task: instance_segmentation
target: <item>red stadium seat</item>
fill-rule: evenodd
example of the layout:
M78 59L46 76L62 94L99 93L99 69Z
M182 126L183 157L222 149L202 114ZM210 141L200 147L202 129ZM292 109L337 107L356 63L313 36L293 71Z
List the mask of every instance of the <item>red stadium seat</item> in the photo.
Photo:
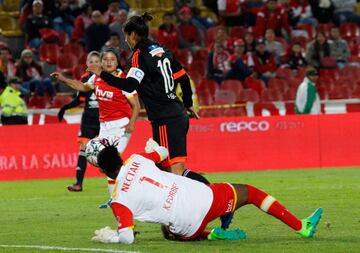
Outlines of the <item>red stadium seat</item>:
M185 49L178 49L175 53L176 59L184 66L182 67L188 68L193 61L193 57L191 51L189 49L183 48Z
M341 37L345 38L346 37L351 38L355 38L360 36L360 30L357 24L356 23L348 22L346 23L342 23L340 26L340 31Z
M331 23L319 23L317 27L317 32L323 32L326 36L327 37L329 38L330 36L331 28L335 26Z
M244 89L238 94L237 98L237 102L255 102L253 103L259 102L260 98L259 99L259 95L255 90L249 89Z
M352 89L350 87L342 86L338 86L334 87L329 94L329 99L347 99L352 97Z
M355 88L352 94L352 97L355 98L359 98L360 100L360 84L358 84Z
M191 71L195 71L199 73L200 75L205 76L205 72L206 66L204 61L202 61L194 60L189 66L188 70Z
M83 54L79 57L79 64L83 64L86 65L87 58L87 54L85 53Z
M331 90L334 87L335 83L335 81L330 77L324 76L320 76L317 80L316 82L317 86L325 86L330 88Z
M353 90L355 89L357 84L356 83L354 80L354 77L353 79L346 77L340 77L339 79L335 81L335 86L344 86L348 87Z
M296 88L301 84L304 79L302 78L294 77L290 79L289 78L289 83L290 87L294 87Z
M333 57L329 56L327 57L322 57L320 61L320 64L322 68L336 68L337 66L336 61Z
M247 112L245 107L236 107L234 108L229 108L225 109L224 114L224 116L230 117L247 116Z
M68 74L72 74L73 68L78 64L78 60L76 56L72 54L63 54L59 56L57 60L57 71L62 72Z
M291 69L287 68L278 68L276 71L276 77L279 78L286 79L290 79L293 75L294 77L293 71Z
M201 105L212 105L213 103L213 98L208 91L204 91L202 92L197 92L197 94L200 106Z
M291 102L287 102L285 103L286 115L290 115L295 114L295 103Z
M236 101L236 95L233 91L229 90L217 90L215 93L214 99L214 103L217 104L221 105L222 104L234 104Z
M62 31L58 31L59 37L58 45L62 47L66 44L69 43L69 39L70 41L68 34Z
M53 43L49 44L42 44L39 49L40 59L40 61L46 62L50 64L56 64L57 59L60 52L59 46L56 44Z
M225 80L221 83L220 88L223 90L230 90L234 92L236 94L238 94L243 88L241 81L237 80Z
M206 61L208 57L208 53L209 53L207 48L201 48L197 50L194 55L194 59L199 60L201 60Z
M79 80L81 79L81 77L85 72L87 68L87 66L83 64L82 64L75 66L72 71L72 75L74 79Z
M262 80L253 78L252 77L248 77L244 82L244 86L247 88L248 88L255 90L259 95L264 88L265 90L265 84Z
M296 99L297 87L290 87L284 94L284 101L294 101Z
M315 37L316 31L314 26L310 24L300 24L296 27L300 30L303 30L307 32L308 34L309 39L314 39Z
M72 54L78 57L81 57L85 52L84 48L79 44L77 43L70 43L65 45L64 44L63 50L64 54Z
M280 90L276 89L274 89L268 88L270 89L266 89L262 90L261 95L261 101L266 102L279 101L283 101L283 96Z
M31 96L27 105L28 108L46 108L48 107L50 102L49 103L49 98L46 96L40 96L34 95L32 96Z
M213 109L204 109L200 110L200 113L199 111L201 117L219 117L224 116L224 113L225 109L221 108L215 108Z
M270 79L268 83L268 87L272 89L277 89L283 92L284 92L288 89L289 85L287 81L283 79L277 78L273 78L271 79Z
M197 72L191 71L187 72L187 73L193 81L194 82L196 87L198 87L203 79L203 76Z
M244 34L248 31L246 27L242 26L235 26L231 27L229 32L229 36L235 38L243 38Z
M197 89L199 92L202 91L208 91L211 96L214 96L216 91L220 88L219 87L216 81L212 80L206 80L206 79L202 81Z
M218 26L214 26L216 27L211 27L206 30L206 44L209 45L214 42L218 29L222 27Z
M54 108L61 108L62 106L67 104L71 102L72 101L72 97L70 96L62 95L58 95L54 97L51 107Z

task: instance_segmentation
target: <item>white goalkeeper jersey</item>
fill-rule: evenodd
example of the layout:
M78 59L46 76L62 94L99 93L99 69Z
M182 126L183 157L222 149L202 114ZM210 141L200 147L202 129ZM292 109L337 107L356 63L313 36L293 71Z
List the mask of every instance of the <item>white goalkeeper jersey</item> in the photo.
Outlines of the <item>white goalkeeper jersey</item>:
M134 219L144 222L157 223L167 225L172 233L182 236L192 236L199 228L210 208L213 200L213 192L207 185L187 178L163 171L156 167L154 161L144 157L149 155L138 155L136 154L131 156L124 166L123 165L117 178L113 195L113 204L118 203L130 210ZM122 211L115 211L113 206L114 213L117 217L119 221L119 229L124 228L124 223L128 224L129 215L122 216Z

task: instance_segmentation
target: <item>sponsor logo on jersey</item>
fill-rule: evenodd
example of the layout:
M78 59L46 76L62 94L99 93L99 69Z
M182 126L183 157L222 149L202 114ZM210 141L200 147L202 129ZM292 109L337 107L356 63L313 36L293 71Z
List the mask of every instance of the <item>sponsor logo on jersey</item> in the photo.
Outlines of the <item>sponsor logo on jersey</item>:
M167 210L169 210L171 207L173 203L175 197L178 191L178 187L175 182L174 184L173 182L173 185L171 187L166 200L164 204L163 203L163 208Z
M229 122L222 122L220 125L220 131L223 132L233 132L248 131L252 132L261 131L268 131L270 128L270 124L267 120L263 120L261 121L249 121Z
M104 90L101 89L97 86L95 90L95 93L99 100L112 101L113 97L113 92Z
M153 44L155 45L150 45L149 48L149 52L151 55L153 57L158 54L165 53L164 49L158 45Z
M125 179L121 187L121 191L128 192L129 189L135 177L140 165L141 164L137 162L133 162L130 166L130 167L125 177Z

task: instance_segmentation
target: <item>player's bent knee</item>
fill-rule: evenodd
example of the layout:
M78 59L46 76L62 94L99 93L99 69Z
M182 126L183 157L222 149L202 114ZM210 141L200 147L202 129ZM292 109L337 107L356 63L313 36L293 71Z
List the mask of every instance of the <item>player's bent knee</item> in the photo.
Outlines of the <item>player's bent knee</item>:
M248 202L248 194L247 185L241 184L231 184L234 186L237 196L237 201L235 209L237 209L241 207L242 206L246 205Z

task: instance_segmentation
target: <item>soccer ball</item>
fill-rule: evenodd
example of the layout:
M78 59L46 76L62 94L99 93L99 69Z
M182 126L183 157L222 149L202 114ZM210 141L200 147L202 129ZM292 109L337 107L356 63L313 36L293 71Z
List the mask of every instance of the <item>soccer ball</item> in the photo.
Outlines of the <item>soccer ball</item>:
M94 166L99 167L98 163L97 162L97 156L102 149L106 147L101 143L101 138L96 137L96 138L90 140L87 144L85 152L86 158L88 162Z

